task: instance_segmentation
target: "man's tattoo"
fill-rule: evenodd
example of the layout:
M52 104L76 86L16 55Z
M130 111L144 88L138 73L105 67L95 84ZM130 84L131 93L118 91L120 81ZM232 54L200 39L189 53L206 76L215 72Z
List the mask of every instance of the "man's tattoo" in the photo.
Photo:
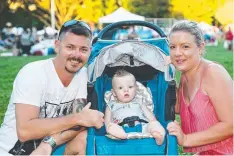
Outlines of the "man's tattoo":
M87 100L85 99L79 98L81 99L78 99L74 100L73 105L73 113L78 113L84 108L87 103ZM76 126L75 126L69 129L68 130L80 131L86 129L82 126L78 125ZM67 130L65 130L61 132L60 135L63 135L61 134L67 131Z
M73 113L77 113L81 111L85 106L87 102L87 100L85 99L79 98L81 99L78 99L74 100L73 105Z

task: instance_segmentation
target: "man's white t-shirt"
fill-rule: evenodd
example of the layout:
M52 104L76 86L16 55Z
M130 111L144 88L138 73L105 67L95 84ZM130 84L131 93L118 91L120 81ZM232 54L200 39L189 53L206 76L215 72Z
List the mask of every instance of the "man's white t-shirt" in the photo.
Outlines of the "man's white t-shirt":
M66 115L72 113L72 106L73 102L77 99L87 99L87 69L84 67L77 72L73 78L69 86L65 87L60 80L54 67L53 60L51 59L33 62L28 64L21 69L16 78L13 85L13 89L9 104L6 112L5 117L0 129L0 155L7 155L9 151L13 148L18 140L16 129L15 108L16 103L33 105L39 107L40 107L40 114L39 118L53 118Z

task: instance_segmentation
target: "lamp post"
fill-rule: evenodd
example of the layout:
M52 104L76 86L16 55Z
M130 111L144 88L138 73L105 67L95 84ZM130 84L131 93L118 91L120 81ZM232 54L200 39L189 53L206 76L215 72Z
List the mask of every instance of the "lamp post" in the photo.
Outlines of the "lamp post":
M50 1L51 5L50 9L51 13L51 26L54 30L55 28L55 0L52 0Z

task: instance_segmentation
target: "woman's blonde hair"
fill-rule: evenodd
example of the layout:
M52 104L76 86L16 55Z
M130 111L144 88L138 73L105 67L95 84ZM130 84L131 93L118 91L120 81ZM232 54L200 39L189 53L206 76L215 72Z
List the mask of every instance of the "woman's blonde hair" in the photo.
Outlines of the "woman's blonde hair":
M198 47L200 47L203 42L204 44L204 37L202 31L199 27L197 23L193 21L186 20L182 20L177 22L172 26L172 28L169 33L169 37L173 32L182 31L187 32L194 36L195 37L195 41Z

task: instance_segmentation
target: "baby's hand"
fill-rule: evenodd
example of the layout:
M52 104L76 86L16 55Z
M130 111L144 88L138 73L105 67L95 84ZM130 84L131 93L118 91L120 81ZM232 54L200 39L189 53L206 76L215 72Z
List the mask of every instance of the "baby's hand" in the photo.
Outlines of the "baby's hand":
M127 134L125 132L122 127L117 124L113 123L109 123L106 127L106 129L107 133L108 133L120 139L126 139L127 138Z

